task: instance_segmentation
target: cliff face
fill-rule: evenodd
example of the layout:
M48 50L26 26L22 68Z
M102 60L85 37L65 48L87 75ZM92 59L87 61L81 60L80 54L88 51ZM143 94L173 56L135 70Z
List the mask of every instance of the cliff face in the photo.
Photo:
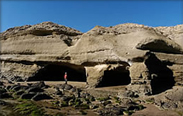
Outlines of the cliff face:
M20 27L11 28L0 34L1 40L1 77L11 78L17 76L21 77L28 80L56 80L62 77L66 70L70 76L70 80L79 81L86 81L89 85L89 87L93 87L117 85L128 85L128 88L136 91L142 94L155 94L167 90L175 85L179 85L183 86L183 74L182 70L183 66L183 46L182 41L183 25L179 25L172 27L158 27L154 28L136 24L123 24L110 27L105 27L97 26L85 33L80 32L74 29L50 22L45 22L35 25L28 25ZM156 84L166 83L159 87L163 89L158 92Z

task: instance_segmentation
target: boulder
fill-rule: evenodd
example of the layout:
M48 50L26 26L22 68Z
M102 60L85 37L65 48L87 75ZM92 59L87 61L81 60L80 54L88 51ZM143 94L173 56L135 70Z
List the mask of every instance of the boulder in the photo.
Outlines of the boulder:
M5 101L1 100L0 101L0 105L5 106L7 103Z
M59 88L63 89L64 90L70 90L74 87L72 85L68 84L62 84L58 86L60 87Z
M113 106L109 108L99 109L98 108L97 113L100 115L115 116L122 115L124 110L120 107L117 107Z
M23 82L24 81L21 77L17 76L14 77L13 78L12 76L11 81L19 82Z
M32 92L43 92L44 90L40 88L35 86L36 87L29 87L26 91L27 93Z
M43 88L48 88L48 86L43 82L45 81L39 81L41 82L34 83L30 86L34 87Z
M3 82L1 80L0 82L0 86L3 86Z
M62 91L59 90L59 88L57 88L55 94L58 95L63 95Z
M17 90L16 95L20 95L19 96L23 94L24 93L26 92L21 90L19 91L18 92Z
M13 97L9 94L5 92L3 93L1 93L0 96L1 99L6 98L11 98Z
M25 93L20 96L21 99L31 99L37 94L33 92L29 93Z
M72 85L66 84L64 88L64 90L70 90L74 87Z
M88 83L90 88L96 87L99 83L101 79L104 74L104 72L107 68L109 66L105 65L97 65L94 67L85 67L87 72L86 71L87 75L87 83Z
M4 87L0 87L0 92L1 94L7 92L7 91Z
M18 85L12 88L11 89L11 90L16 91L17 91L21 89L21 87L22 86Z
M46 99L50 99L52 98L48 95L44 93L37 93L36 95L31 98L31 100L37 101L40 100Z
M62 101L66 101L67 102L73 98L70 96L62 96L61 99Z

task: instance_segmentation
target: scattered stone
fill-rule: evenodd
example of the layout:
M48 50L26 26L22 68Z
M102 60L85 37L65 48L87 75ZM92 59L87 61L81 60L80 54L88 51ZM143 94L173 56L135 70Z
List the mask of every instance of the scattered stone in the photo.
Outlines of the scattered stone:
M76 87L72 87L74 88L70 89L71 92L76 92L77 88L76 90Z
M64 107L68 106L68 102L64 101L61 101L59 105L62 107Z
M19 87L19 85L11 85L9 89L10 90L12 90L14 88Z
M4 82L0 81L0 86L3 86Z
M46 99L52 99L50 96L44 93L37 93L36 95L31 98L31 100L32 100L36 101Z
M1 87L0 88L0 94L7 92L5 88Z
M65 86L64 90L69 90L73 88L73 86L68 84L65 84Z
M60 87L58 88L61 88L63 90L70 90L74 87L72 85L66 84L62 84L58 86Z
M92 109L94 109L99 108L99 104L97 104L91 103L90 105L89 103L89 108Z
M55 94L58 95L63 95L62 91L59 90L59 88L56 88L56 90Z
M20 96L21 99L32 99L34 95L35 97L36 93L30 92L32 93L25 93Z
M14 84L12 81L8 80L9 85L10 84Z
M33 87L46 88L48 88L48 85L45 84L44 81L41 81L36 83L31 84L32 88Z
M5 105L8 103L4 102L6 101L0 100L0 105L6 106Z
M35 86L36 87L31 87L25 91L29 93L30 92L43 92L44 90L39 87Z
M6 93L1 93L0 96L0 98L3 98L1 99L6 98L11 98L13 97L9 94L5 92Z
M23 94L24 93L26 92L22 90L21 90L17 92L16 91L16 95L20 95L19 96Z
M24 81L21 77L17 76L15 76L10 79L12 81L19 82L23 82Z
M130 90L126 90L128 91L125 91L123 95L125 96L123 97L128 97L135 98L139 97L136 93Z
M62 96L61 99L63 101L67 101L67 102L71 99L73 98L69 96Z
M97 113L100 115L115 116L122 115L123 113L123 109L121 107L117 107L113 106L109 108L99 109L98 108Z
M14 91L18 91L22 88L21 87L20 85L16 85L18 86L14 86L13 88L10 89Z
M12 85L9 85L5 87L6 90L10 90L11 86Z

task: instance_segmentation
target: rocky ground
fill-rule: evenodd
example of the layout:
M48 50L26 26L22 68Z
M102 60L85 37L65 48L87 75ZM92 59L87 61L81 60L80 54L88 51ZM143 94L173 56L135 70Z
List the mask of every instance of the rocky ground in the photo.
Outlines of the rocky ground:
M42 81L34 82L21 82L9 81L2 79L0 85L1 83L0 89L1 97L0 101L1 111L0 116L23 116L27 115L34 116L53 116L76 115L99 116L107 115L114 116L121 115L144 116L182 116L183 112L175 108L167 109L157 105L159 103L156 96L147 96L142 98L137 96L132 96L132 93L125 94L126 96L120 97L118 94L119 90L124 93L126 92L125 86L105 87L93 89L87 89L86 83L80 82L69 82L68 84L64 84L64 82L46 82Z

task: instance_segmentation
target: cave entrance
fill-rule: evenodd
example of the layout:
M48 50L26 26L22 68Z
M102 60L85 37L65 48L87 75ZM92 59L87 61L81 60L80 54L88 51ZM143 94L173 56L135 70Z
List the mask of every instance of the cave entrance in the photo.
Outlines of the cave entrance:
M100 82L97 87L104 87L113 86L126 85L130 84L131 80L130 76L129 75L129 71L124 68L126 67L118 67L117 69L111 70L107 70L104 72L104 76L103 76L101 81Z
M171 70L166 66L169 65L165 62L163 62L156 57L155 54L151 53L147 53L148 58L146 59L145 63L147 67L148 68L152 78L151 82L152 94L158 94L172 88L173 87L175 83L172 70Z
M73 67L64 65L51 64L46 65L44 68L43 68L38 71L33 77L30 77L28 81L64 81L64 75L66 71L67 73L67 77L68 81L75 81L82 82L86 82L86 75L84 67L78 67L80 66L76 67L77 66Z

